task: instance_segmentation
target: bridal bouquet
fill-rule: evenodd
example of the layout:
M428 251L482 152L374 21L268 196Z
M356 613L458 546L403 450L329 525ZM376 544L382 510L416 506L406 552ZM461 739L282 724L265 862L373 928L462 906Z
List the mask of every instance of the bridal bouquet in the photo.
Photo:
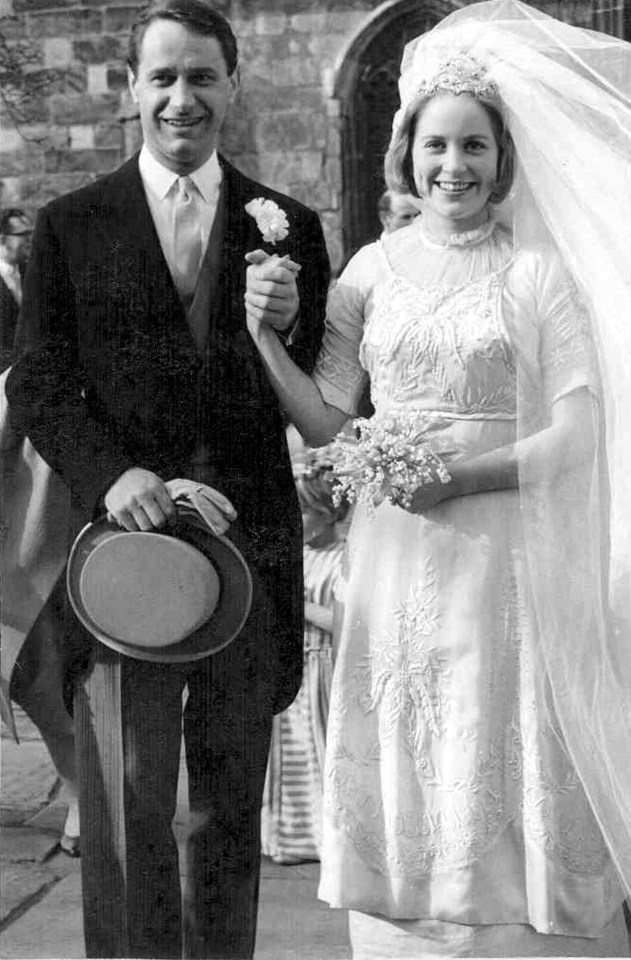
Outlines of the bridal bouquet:
M451 477L444 463L422 440L427 431L427 422L416 414L355 419L352 424L359 432L358 439L341 432L328 447L328 456L332 465L334 488L334 502L339 503L344 497L350 502L366 503L371 508L386 500L393 504L404 508L410 505L414 491L420 487L434 482L449 483Z

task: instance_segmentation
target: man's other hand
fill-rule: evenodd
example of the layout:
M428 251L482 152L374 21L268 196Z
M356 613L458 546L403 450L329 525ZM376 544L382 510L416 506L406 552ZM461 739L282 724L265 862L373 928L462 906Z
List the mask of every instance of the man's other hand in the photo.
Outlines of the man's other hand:
M175 518L176 510L166 485L156 474L141 468L131 468L121 475L108 491L105 497L105 505L109 518L127 531L147 531L162 527Z
M246 280L245 303L248 322L264 323L281 332L286 331L292 324L298 314L299 300L296 277L301 267L286 256L270 255L258 250L247 254L245 258L249 265L246 272Z

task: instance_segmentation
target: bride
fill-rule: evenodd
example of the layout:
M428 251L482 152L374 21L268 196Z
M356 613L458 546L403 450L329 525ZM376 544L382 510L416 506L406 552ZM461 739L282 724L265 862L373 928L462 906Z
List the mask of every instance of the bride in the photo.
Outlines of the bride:
M631 636L629 629L631 406L631 293L627 269L631 238L631 47L621 41L565 25L515 0L493 0L460 10L405 48L400 81L401 99L385 164L388 188L423 198L423 214L410 225L358 251L330 295L326 335L315 375L310 380L295 367L272 327L259 320L266 294L248 296L248 327L282 403L311 444L324 444L354 415L367 378L375 411L373 423L402 434L410 428L446 467L416 489L408 502L357 503L349 536L344 612L328 729L321 898L350 910L354 957L483 956L630 956L621 905L631 885ZM275 267L273 259L251 265L262 285Z

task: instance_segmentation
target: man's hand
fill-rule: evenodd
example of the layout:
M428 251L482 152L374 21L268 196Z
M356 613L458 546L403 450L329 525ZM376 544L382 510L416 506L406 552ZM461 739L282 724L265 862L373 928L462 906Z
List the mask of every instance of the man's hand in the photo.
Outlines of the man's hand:
M298 312L299 300L296 277L301 268L287 256L269 255L260 249L247 254L245 258L249 265L246 272L246 284L245 301L248 326L262 324L266 324L278 331L285 331L291 326Z
M141 468L131 468L121 475L108 491L105 497L105 506L108 512L108 519L112 520L127 531L147 531L165 526L175 518L176 510L166 485L156 474Z

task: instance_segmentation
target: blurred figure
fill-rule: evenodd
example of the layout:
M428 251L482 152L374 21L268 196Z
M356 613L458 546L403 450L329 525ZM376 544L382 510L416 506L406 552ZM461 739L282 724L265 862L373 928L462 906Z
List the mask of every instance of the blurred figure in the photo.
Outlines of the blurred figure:
M16 327L22 296L22 283L26 261L28 256L32 231L32 226L25 212L18 208L8 208L0 213L0 329L1 373L10 365Z
M79 824L74 752L74 728L63 695L67 658L57 602L49 595L62 570L65 557L68 514L68 492L25 437L10 424L4 390L5 374L11 363L16 328L22 297L22 284L31 241L32 224L21 208L9 208L0 213L0 336L2 364L0 442L3 532L1 561L2 573L1 607L2 619L2 716L17 738L10 704L11 700L19 704L39 730L57 771L62 787L61 797L68 803L68 812L60 844L63 850L73 856L79 855Z
M378 203L378 214L383 227L383 233L388 234L408 225L421 213L420 199L410 194L401 194L387 189L381 196Z
M333 636L335 598L341 576L345 534L343 522L347 513L347 505L335 506L321 451L307 449L295 428L289 426L288 441L303 522L303 557L305 612L303 682L297 697L292 705L274 718L262 810L262 853L278 863L289 864L319 859L321 839L322 792L326 730L334 660Z

